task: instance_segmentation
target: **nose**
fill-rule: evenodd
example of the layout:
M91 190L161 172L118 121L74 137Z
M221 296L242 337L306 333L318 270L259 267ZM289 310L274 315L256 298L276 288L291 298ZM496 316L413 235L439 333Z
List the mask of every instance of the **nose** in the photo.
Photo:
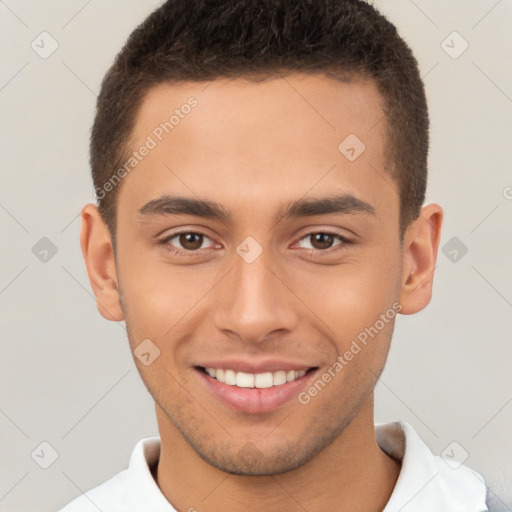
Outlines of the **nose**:
M264 251L262 255L250 264L236 254L233 257L234 268L228 274L222 284L222 292L216 305L214 320L216 327L228 335L253 343L261 343L278 332L284 333L293 331L297 325L299 319L296 308L297 300L292 292L287 286L285 276L281 276L278 271L270 268Z

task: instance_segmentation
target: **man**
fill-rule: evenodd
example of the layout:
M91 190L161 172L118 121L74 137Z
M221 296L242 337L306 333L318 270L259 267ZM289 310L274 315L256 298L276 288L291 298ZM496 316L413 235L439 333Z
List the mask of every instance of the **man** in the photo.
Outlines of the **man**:
M131 350L144 383L154 399L160 436L143 440L136 445L128 469L70 503L63 511L321 511L486 511L486 488L479 474L464 466L455 470L433 454L406 422L373 425L374 388L386 361L397 314L414 314L429 304L443 214L437 203L423 206L427 176L428 116L424 90L414 57L393 26L371 6L358 0L231 0L215 1L169 0L133 32L103 81L91 138L91 163L98 205L87 205L82 212L82 250L100 313L107 319L126 322Z

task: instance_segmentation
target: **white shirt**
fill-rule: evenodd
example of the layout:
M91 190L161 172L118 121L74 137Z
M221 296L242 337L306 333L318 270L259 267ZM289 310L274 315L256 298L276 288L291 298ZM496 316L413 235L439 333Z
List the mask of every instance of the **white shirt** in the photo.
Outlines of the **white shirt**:
M382 450L394 458L402 461L401 471L391 496L383 512L480 512L487 511L486 500L486 487L483 479L478 473L463 465L458 466L453 460L445 459L434 455L408 423L402 421L393 423L375 424L375 429L377 441ZM152 476L151 469L157 463L160 452L160 437L150 437L137 442L130 459L129 467L105 482L80 496L63 508L59 512L137 512L177 512L165 498Z

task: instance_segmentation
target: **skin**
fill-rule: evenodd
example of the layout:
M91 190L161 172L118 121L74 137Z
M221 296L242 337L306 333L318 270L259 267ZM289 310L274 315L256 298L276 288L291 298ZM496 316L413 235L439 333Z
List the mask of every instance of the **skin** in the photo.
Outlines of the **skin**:
M401 246L399 232L399 199L384 156L386 121L378 122L383 116L382 98L373 82L339 82L323 76L296 74L255 83L240 79L158 85L149 91L141 107L130 144L137 149L152 131L192 95L199 103L123 180L118 191L116 258L108 229L92 203L82 210L82 249L100 313L109 320L126 321L132 351L148 337L160 350L160 356L148 367L135 360L144 383L154 399L162 446L155 478L164 495L177 510L382 511L392 492L401 464L387 456L376 443L373 417L374 387L386 361L395 321L391 321L305 406L294 399L270 413L257 414L235 411L212 396L199 381L195 367L201 360L234 356L246 359L268 356L316 367L320 378L365 328L370 327L397 301L403 315L421 311L430 301L443 213L436 203L423 207L420 217L409 225ZM216 201L232 214L231 220L223 221L192 215L140 215L140 207L166 194ZM298 199L328 197L334 194L350 194L374 207L374 214L361 211L279 219L280 207ZM357 134L367 149L352 163L338 149L338 145L351 133ZM235 250L248 235L254 238L264 251L253 263L246 263ZM198 250L169 236L180 229L207 234ZM317 246L312 235L327 230L348 239L350 244L333 237L331 247ZM190 254L173 254L169 246Z

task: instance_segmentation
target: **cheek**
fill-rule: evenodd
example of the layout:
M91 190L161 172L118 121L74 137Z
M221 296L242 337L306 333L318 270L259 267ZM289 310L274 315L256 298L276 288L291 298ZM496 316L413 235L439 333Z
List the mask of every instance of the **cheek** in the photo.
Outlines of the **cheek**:
M133 335L138 338L160 338L174 328L178 329L180 324L211 292L222 277L214 266L200 265L179 266L166 264L162 257L144 259L138 255L143 253L135 250L131 253L124 252L124 257L118 261L118 274L122 289L123 299L127 320L130 324Z
M299 276L295 277L295 288L308 307L335 333L336 337L346 341L355 337L364 329L371 326L379 319L381 314L385 314L397 299L399 294L400 273L396 258L386 257L376 257L373 262L369 259L351 262L339 266L323 267L311 267L301 271Z

